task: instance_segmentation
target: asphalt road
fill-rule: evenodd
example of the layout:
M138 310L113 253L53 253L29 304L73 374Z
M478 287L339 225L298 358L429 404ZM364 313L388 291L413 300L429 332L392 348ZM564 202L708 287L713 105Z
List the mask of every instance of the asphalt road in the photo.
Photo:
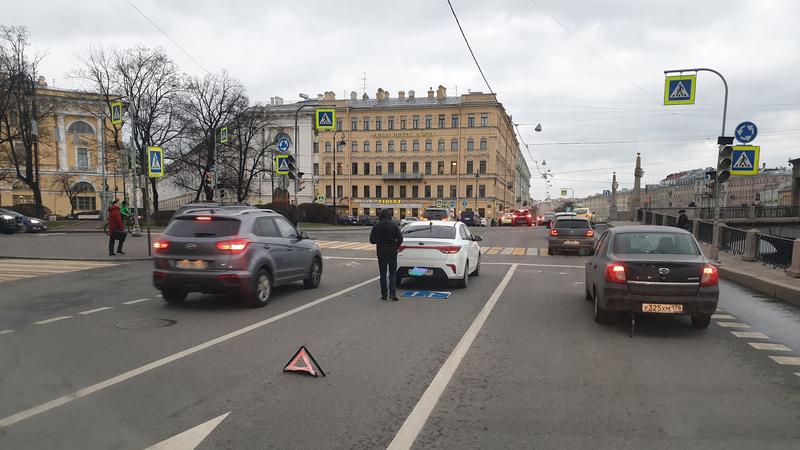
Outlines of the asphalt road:
M726 281L721 281L721 311L707 330L694 330L687 318L639 317L632 338L627 320L601 326L592 321L592 304L583 300L583 256L541 256L535 249L546 248L546 229L521 227L478 229L486 249L480 273L464 291L433 282L415 282L407 287L453 291L448 300L402 298L400 302L380 302L372 250L354 243L367 241L368 229L311 232L322 244L326 259L322 285L313 291L299 285L278 288L268 307L250 310L225 297L194 294L178 308L162 302L150 281L151 262L141 261L61 272L31 268L31 276L0 283L0 448L144 449L172 438L190 441L182 447L173 439L168 448L224 448L562 448L799 448L800 440L800 314L795 307L767 299ZM328 376L316 378L281 371L299 346L306 345ZM749 344L774 344L760 350Z

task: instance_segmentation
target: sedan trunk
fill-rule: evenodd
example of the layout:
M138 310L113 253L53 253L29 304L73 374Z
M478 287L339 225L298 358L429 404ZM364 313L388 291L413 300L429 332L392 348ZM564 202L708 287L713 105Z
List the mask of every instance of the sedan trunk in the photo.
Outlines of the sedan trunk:
M705 261L702 255L648 254L630 254L624 256L624 263L629 292L636 294L659 296L693 296L697 294Z

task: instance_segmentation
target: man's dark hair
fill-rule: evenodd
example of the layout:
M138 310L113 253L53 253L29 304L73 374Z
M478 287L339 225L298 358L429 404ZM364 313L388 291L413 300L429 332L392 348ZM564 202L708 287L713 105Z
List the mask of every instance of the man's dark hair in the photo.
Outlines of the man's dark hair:
M387 209L382 209L379 214L379 218L382 219L391 219L392 216L391 212Z
M687 212L685 210L681 209L680 211L679 209L679 214Z

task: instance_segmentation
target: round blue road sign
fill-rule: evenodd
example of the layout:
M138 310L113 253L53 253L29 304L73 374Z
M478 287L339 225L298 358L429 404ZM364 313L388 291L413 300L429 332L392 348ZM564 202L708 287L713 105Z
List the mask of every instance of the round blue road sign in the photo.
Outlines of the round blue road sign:
M757 127L754 123L749 121L746 121L739 124L735 129L735 137L739 142L744 143L748 143L752 141L756 138L758 131Z
M286 153L289 152L291 142L290 138L286 135L282 134L278 136L277 143L277 147L278 151L282 153Z

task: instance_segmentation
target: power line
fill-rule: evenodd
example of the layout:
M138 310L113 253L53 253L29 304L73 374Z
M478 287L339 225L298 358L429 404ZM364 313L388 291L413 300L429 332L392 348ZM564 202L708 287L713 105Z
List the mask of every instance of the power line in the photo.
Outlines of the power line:
M132 7L143 17L149 22L162 34L178 48L182 52L188 57L196 64L208 74L211 74L209 70L208 70L196 59L162 29L152 20L140 10L137 6L133 4L131 0L124 0Z
M494 92L484 74L480 65L477 60L475 55L469 43L465 34L450 0L447 0L449 6L463 38L472 57L490 93L494 95Z

